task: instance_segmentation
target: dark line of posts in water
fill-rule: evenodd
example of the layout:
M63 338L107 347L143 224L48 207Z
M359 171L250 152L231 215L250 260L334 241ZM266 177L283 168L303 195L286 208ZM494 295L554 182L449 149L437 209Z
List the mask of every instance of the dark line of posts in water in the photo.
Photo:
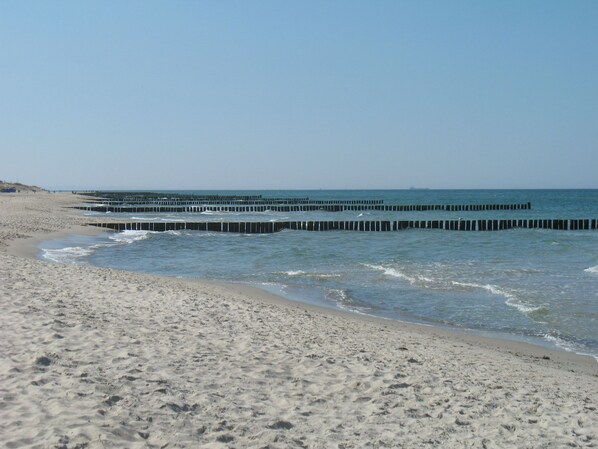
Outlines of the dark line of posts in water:
M417 205L390 205L367 203L348 204L344 203L327 203L284 205L269 204L265 205L227 205L215 204L167 206L159 205L129 206L102 205L86 206L75 206L76 209L98 212L129 213L191 213L214 212L294 212L317 211L337 212L348 211L366 211L364 210L401 212L410 211L467 211L510 210L531 210L531 202L519 204L447 204Z
M461 231L494 231L518 228L531 229L569 230L596 230L598 225L598 219L459 219L455 220L406 220L390 221L386 220L370 221L287 221L265 222L141 222L112 222L94 223L90 225L119 231L132 230L161 232L186 230L236 233L249 234L262 234L278 232L284 230L327 231L347 231L380 232L396 231L408 229L435 229Z

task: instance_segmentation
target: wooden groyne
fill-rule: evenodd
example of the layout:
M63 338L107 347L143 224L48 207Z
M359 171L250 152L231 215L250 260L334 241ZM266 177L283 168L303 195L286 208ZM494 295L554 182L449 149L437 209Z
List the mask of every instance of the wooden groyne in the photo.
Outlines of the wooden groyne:
M94 223L90 225L119 231L132 230L161 232L184 230L222 232L250 234L261 234L278 232L284 230L327 231L344 231L385 232L409 229L437 229L459 231L494 231L518 228L531 229L572 230L596 230L598 226L598 219L473 219L469 220L426 220L368 221L289 221L267 222L119 222Z
M107 205L200 205L204 204L221 205L256 205L279 204L283 205L304 204L383 204L384 200L380 199L352 199L342 200L338 199L326 200L313 200L308 197L264 197L260 195L185 194L181 193L139 192L97 191L87 191L85 192L72 192L93 197L89 202L98 202L98 200Z
M457 204L409 205L388 205L376 203L338 203L318 202L314 203L287 205L274 204L256 205L230 205L214 204L192 205L125 205L111 205L75 206L76 209L98 212L125 213L192 213L215 212L240 212L244 213L255 212L295 212L318 211L334 212L351 211L364 211L368 210L391 212L426 211L486 211L509 210L531 210L531 203L509 204L467 204L463 205Z
M137 202L135 201L145 202L169 200L191 200L214 201L249 201L262 199L262 195L233 195L211 194L193 194L181 193L140 191L142 192L124 191L73 191L75 193L96 198L100 198L107 201L122 202Z
M334 205L383 204L383 200L311 200L307 198L279 198L257 199L218 199L218 200L206 198L202 199L183 200L177 199L164 199L144 201L145 200L103 200L101 205L116 206L178 206L201 205L223 206L230 205L248 206L253 205Z

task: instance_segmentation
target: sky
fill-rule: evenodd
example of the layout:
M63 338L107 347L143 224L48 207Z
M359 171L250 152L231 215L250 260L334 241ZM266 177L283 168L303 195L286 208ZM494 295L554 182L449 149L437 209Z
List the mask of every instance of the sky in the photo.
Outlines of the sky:
M429 0L173 1L51 1L5 0L0 3L0 179L34 184L50 189L364 189L441 188L598 188L598 0L569 0L433 1Z

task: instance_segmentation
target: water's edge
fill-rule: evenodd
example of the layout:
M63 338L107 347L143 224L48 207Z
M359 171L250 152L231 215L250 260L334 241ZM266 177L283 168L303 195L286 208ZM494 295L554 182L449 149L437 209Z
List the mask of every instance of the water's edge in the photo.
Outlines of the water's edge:
M296 303L305 304L323 309L334 310L355 315L360 315L375 319L428 327L472 337L482 337L505 342L524 343L552 351L567 353L572 353L582 356L592 357L598 361L598 355L573 350L565 347L559 346L556 342L533 336L488 330L446 325L432 320L428 321L420 319L409 319L409 317L393 318L387 316L361 312L357 310L340 306L336 303L328 301L324 298L318 299L313 296L302 296L296 292L289 293L284 284L256 282L248 282L229 280L191 277L176 275L157 274L148 271L122 270L158 276L181 278L202 281L221 286L236 285L251 287L275 296L283 301L290 301ZM115 234L111 232L96 232L87 234L76 234L60 235L51 239L40 240L36 245L37 251L36 257L40 260L47 261L51 263L81 263L77 262L54 260L48 256L48 249L55 248L67 249L72 248L73 252L66 251L69 257L76 256L81 247L64 247L65 243L73 240L78 242L85 241L89 243L90 248L83 248L80 254L86 255L94 251L93 246L97 245L98 239ZM101 268L106 268L101 265L92 265Z

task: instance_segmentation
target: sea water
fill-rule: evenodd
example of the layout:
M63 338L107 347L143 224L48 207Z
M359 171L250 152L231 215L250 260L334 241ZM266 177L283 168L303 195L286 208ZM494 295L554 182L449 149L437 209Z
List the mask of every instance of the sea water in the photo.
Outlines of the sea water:
M164 275L242 283L261 287L291 299L363 314L491 334L543 344L598 357L598 230L564 231L537 229L517 229L489 232L465 232L428 229L409 229L395 232L330 231L326 232L287 231L271 234L242 234L190 231L104 233L94 237L73 236L57 241L45 242L41 249L42 257L62 263L80 263ZM378 211L225 213L217 212L174 214L107 214L140 221L256 221L312 220L380 220L486 218L506 219L523 218L598 218L598 190L516 190L462 191L403 190L399 191L324 191L178 192L185 193L244 195L260 194L265 197L308 197L315 200L380 199L386 204L506 204L532 203L532 210L471 211L382 212ZM100 221L105 214L90 213Z

